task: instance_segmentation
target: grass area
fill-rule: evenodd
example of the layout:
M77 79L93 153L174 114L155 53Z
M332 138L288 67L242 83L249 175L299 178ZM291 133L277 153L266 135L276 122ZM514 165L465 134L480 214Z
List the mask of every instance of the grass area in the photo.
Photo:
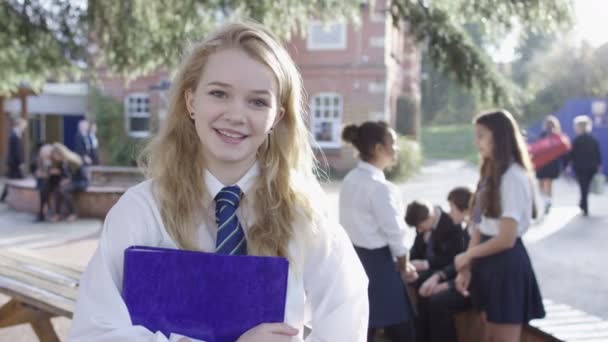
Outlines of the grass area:
M470 124L464 125L429 126L422 129L422 146L423 154L426 159L462 159L477 163L478 159L478 153L474 143L474 126Z

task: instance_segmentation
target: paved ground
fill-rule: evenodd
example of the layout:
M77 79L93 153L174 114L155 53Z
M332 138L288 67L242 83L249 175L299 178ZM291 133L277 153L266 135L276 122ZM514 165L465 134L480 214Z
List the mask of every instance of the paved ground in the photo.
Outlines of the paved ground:
M575 184L567 180L559 180L555 188L556 197L554 208L542 222L531 229L525 238L544 296L560 303L565 303L608 320L608 272L605 264L608 259L608 194L591 197L591 217L585 218L580 216L576 207L578 192ZM16 247L58 262L84 267L94 251L101 222L97 220L81 220L71 223L33 223L33 217L27 214L16 213L0 204L0 248ZM449 190L455 186L466 185L473 187L477 179L477 170L465 162L457 161L429 162L414 179L400 185L406 203L417 198L422 198L447 207L446 197ZM23 325L0 330L0 341L30 342L37 341L29 326ZM331 206L337 210L339 183L333 183L325 185ZM64 318L58 318L53 321L62 339L67 335L70 321ZM0 305L8 299L0 296ZM409 237L415 236L413 230Z

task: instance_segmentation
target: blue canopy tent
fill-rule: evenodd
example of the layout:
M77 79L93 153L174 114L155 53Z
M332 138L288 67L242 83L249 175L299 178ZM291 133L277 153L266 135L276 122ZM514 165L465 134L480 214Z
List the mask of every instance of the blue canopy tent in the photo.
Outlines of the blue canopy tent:
M552 115L557 117L562 127L563 133L573 139L575 135L573 121L576 116L583 115L587 115L592 119L593 125L592 135L599 141L602 157L603 171L608 177L608 120L606 110L608 107L608 99L587 98L585 99L574 99L567 101L565 105ZM537 139L542 131L543 120L527 127L527 133L529 141L533 141Z

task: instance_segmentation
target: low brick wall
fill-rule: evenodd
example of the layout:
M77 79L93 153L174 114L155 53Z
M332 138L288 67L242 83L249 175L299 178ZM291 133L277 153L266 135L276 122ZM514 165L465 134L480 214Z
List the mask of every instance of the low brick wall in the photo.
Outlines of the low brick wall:
M96 186L89 186L85 192L76 193L75 202L77 214L82 217L100 218L103 219L111 208L118 200L126 190L126 187ZM38 191L35 187L35 179L25 179L23 180L7 180L8 190L8 196L6 200L8 206L14 210L36 214L39 209L39 195Z

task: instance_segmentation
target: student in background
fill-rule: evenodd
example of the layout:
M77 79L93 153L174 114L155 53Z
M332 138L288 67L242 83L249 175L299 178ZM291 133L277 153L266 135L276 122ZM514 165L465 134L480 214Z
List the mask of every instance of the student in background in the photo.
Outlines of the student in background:
M473 208L478 205L482 214L480 223L473 225L470 242L467 251L458 255L455 260L455 265L459 273L456 280L457 288L465 295L471 293L473 304L481 313L486 326L487 340L494 341L519 341L523 325L536 318L543 318L545 313L540 292L530 260L521 238L527 230L536 214L533 189L534 179L530 159L518 126L510 113L504 110L486 112L476 117L475 121L476 142L482 162L480 176Z
M251 23L230 23L224 25L201 42L193 45L184 58L173 81L168 115L160 132L146 149L142 157L149 179L127 191L107 215L98 248L81 279L79 296L70 333L70 341L189 341L175 334L169 336L131 324L128 310L121 296L124 249L134 245L205 251L231 255L281 256L289 259L289 271L284 323L264 322L244 333L237 342L303 342L304 323L309 323L312 330L305 341L365 341L368 315L367 278L347 236L337 222L331 220L323 201L324 195L314 173L314 156L305 119L301 78L293 61L278 39L261 26ZM231 203L222 207L235 213L224 220L220 210L216 213L216 201L224 204L227 200ZM218 229L223 223L228 231Z
M51 175L52 160L51 155L53 149L51 144L41 143L37 152L36 165L32 168L36 179L36 188L39 193L39 208L36 220L37 222L41 222L45 221L47 212L49 212L49 201L51 192L49 180Z
M78 131L75 136L74 141L74 150L82 159L85 165L92 165L92 150L91 141L89 135L89 123L86 119L82 119L78 125Z
M8 146L7 163L7 179L20 179L24 178L24 172L23 168L24 162L24 153L22 139L23 134L27 127L27 121L22 118L17 118L13 123L13 127L10 134ZM0 197L0 202L3 202L8 194L8 186L5 186Z
M588 198L590 185L594 175L601 170L601 155L599 145L596 139L590 134L592 130L592 124L591 120L588 116L583 115L575 117L574 122L576 136L573 141L572 145L572 149L569 156L569 160L572 164L580 190L580 197L579 206L584 216L588 216L589 211L588 204Z
M563 158L561 157L550 162L541 168L536 172L536 175L539 180L540 189L546 200L545 208L545 212L549 211L552 204L552 182L559 177L563 167ZM561 126L559 121L554 115L549 115L546 119L544 123L543 131L540 136L541 139L553 134L561 134Z
M419 296L419 317L424 325L418 329L426 332L425 339L417 341L442 342L457 342L456 330L454 324L454 315L467 310L471 307L470 298L463 295L456 289L454 281L457 274L453 261L442 269L434 272L422 285L418 291ZM469 239L467 229L469 217L469 206L472 196L471 190L466 187L457 187L450 191L447 199L450 206L449 217L460 230L463 249L467 246Z
M91 164L94 165L98 165L99 163L99 142L96 134L97 132L97 123L95 122L91 122L90 124L88 137L90 142L91 148Z
M359 125L349 125L344 128L342 134L343 140L354 145L358 152L360 161L356 168L350 171L344 179L340 192L339 206L340 222L348 234L369 278L369 299L370 313L368 341L373 342L377 330L382 328L392 342L406 342L414 340L414 315L404 282L415 280L417 276L415 269L408 261L408 249L405 241L406 227L403 220L403 206L399 189L385 178L383 171L397 162L397 144L396 133L384 122L375 122L369 121Z
M69 221L73 221L77 218L76 207L74 201L74 194L77 192L85 191L88 185L88 179L86 173L85 166L80 156L70 150L61 143L54 143L51 155L52 159L57 163L61 164L62 173L62 178L59 187L56 192L56 206L57 214ZM62 210L65 205L65 214Z
M431 204L421 201L413 201L408 205L406 210L405 221L410 227L415 227L417 234L412 248L410 251L410 259L420 276L415 285L416 289L430 276L436 271L445 267L453 262L454 257L465 249L462 239L462 231L461 227L454 224L449 214L444 212L440 206L432 206Z

